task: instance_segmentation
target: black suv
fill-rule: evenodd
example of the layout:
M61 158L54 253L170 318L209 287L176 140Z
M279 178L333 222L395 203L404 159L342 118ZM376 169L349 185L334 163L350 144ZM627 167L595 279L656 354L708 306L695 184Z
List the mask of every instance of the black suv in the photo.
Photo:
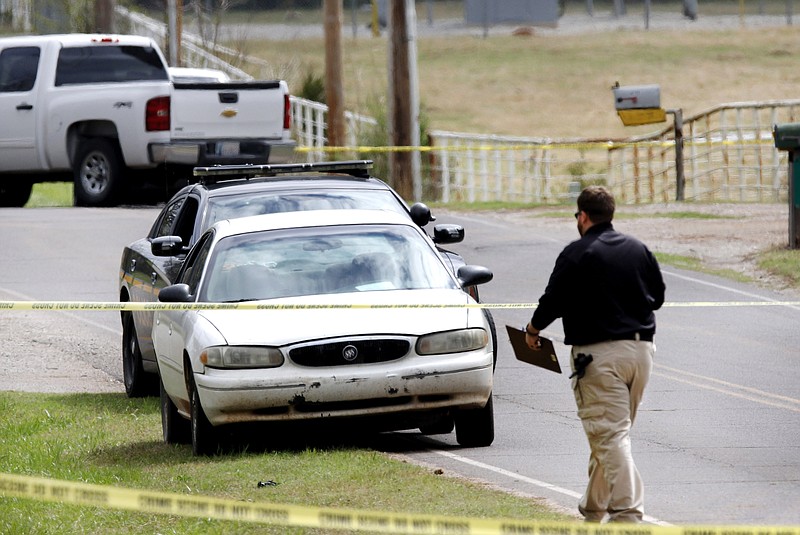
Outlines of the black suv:
M330 209L365 209L386 210L404 214L421 227L435 220L429 208L421 202L409 206L388 184L368 174L373 164L368 160L351 161L291 164L249 165L232 165L194 168L194 175L198 182L184 187L167 202L147 236L128 245L123 252L119 274L121 302L156 302L159 291L174 281L188 251L203 232L217 221L267 213ZM123 311L121 315L123 330L123 371L125 388L129 397L157 394L157 367L151 335L153 312L141 311L133 312ZM447 266L455 273L465 262L459 254L443 249L441 245L461 242L464 237L463 226L451 224L437 224L431 237ZM465 289L477 300L477 288L470 287ZM487 309L482 310L491 321L491 315Z

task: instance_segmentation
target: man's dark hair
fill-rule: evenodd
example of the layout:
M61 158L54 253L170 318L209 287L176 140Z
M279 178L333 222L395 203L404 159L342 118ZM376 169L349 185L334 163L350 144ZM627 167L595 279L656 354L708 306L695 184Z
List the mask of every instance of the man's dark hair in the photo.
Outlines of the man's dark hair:
M605 187L593 185L585 188L580 194L577 200L577 206L580 211L586 212L593 223L597 223L610 222L613 218L615 207L615 201L613 196Z

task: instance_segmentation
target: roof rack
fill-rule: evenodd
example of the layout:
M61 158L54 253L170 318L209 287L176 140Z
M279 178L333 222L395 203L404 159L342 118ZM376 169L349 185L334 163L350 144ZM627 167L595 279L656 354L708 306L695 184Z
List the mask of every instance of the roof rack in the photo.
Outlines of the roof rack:
M348 161L275 164L267 164L255 165L251 164L237 165L219 165L207 167L195 167L192 174L196 177L200 177L200 181L206 183L213 183L221 180L237 178L272 177L280 175L315 172L326 172L346 174L359 178L370 178L368 170L373 167L373 160L349 160Z

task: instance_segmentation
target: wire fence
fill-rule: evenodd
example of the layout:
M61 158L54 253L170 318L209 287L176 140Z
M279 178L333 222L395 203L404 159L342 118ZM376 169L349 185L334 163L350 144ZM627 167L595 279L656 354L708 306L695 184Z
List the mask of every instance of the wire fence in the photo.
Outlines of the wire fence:
M570 201L587 184L602 184L612 189L622 203L670 202L678 199L675 130L669 127L650 135L616 140L531 138L438 131L428 132L429 145L422 147L361 147L355 142L362 131L376 125L373 119L352 114L348 116L349 147L327 148L325 139L326 105L293 98L293 125L300 149L298 158L319 162L334 153L344 152L350 157L375 159L395 150L417 150L423 153L425 198L442 202L490 202L561 203ZM775 148L772 133L773 124L800 121L800 100L724 104L684 119L684 200L703 202L777 202L786 200L788 195L788 154Z

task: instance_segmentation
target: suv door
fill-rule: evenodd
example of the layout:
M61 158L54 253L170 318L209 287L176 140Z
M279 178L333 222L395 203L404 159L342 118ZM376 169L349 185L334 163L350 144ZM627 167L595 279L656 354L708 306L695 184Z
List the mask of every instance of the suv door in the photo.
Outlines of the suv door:
M185 253L174 256L155 256L152 251L152 241L156 238L168 236L180 236L187 251L190 246L200 200L194 195L187 193L171 200L162 211L147 238L139 240L130 246L126 252L126 257L123 261L123 267L132 281L129 285L130 301L141 302L156 302L159 291L173 282L177 276L185 258ZM155 355L152 341L153 311L138 311L133 313L140 351L145 369L155 371Z

